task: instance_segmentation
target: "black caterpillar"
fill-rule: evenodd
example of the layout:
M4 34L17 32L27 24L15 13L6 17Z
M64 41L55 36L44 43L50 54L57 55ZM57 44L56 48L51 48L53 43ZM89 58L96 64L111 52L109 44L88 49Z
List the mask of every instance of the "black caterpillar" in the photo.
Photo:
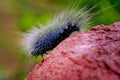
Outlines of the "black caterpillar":
M69 8L65 9L62 11L57 15L52 19L54 20L49 21L47 25L43 25L39 27L41 28L33 28L29 33L25 33L25 37L22 42L25 48L30 53L31 53L32 56L35 56L42 55L42 57L45 52L46 54L46 51L50 50L57 46L59 43L65 39L70 36L71 33L75 31L79 31L81 27L88 26L90 23L91 17L92 17L90 13L91 9L87 10L86 9L84 6L82 9L78 9L75 7L71 8L70 6Z
M72 32L77 31L79 31L79 26L78 28L77 24L74 24L70 22L68 22L67 25L63 25L67 27L60 28L57 30L51 31L46 33L46 36L43 36L39 37L38 35L38 38L35 43L33 49L34 50L30 53L34 56L42 55L42 57L44 53L49 50L53 49L55 47L62 41L69 36ZM59 31L63 30L62 31L62 32Z

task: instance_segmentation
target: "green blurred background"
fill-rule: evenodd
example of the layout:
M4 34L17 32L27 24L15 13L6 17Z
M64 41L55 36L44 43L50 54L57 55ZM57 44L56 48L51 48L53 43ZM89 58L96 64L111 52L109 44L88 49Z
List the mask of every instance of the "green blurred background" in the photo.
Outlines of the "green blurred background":
M34 66L36 64L40 62L41 60L41 56L37 58L29 57L28 57L24 54L27 53L23 51L19 45L19 43L22 38L22 36L18 33L25 32L30 29L34 26L38 27L39 25L39 23L45 24L50 18L51 20L56 11L60 10L58 9L69 5L65 3L68 2L72 3L75 1L73 0L66 0L68 1L62 0L0 0L0 80L24 80L24 79ZM101 12L95 17L94 18L94 22L92 25L104 24L107 25L114 23L112 22L116 22L120 21L120 0L96 0L92 1L88 0L81 0L81 5L83 6L88 3L90 3L88 7L95 5L97 5L97 6L94 10L94 12Z

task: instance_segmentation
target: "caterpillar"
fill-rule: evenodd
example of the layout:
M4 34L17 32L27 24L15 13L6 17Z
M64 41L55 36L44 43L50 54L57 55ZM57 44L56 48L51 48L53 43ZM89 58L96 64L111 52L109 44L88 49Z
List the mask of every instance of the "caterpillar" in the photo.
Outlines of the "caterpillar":
M56 47L59 43L71 35L71 33L76 32L74 31L79 31L84 27L89 25L91 21L91 19L93 15L94 14L90 14L90 12L92 9L93 8L88 9L85 7L84 7L80 9L78 9L78 5L75 5L71 7L70 6L67 8L61 11L54 16L53 20L50 20L46 25L42 25L38 28L34 28L29 31L29 32L24 34L25 37L24 38L22 41L24 48L29 52L27 53L31 53L32 56L39 56L39 55L43 56L43 54L47 52L47 51L52 49Z

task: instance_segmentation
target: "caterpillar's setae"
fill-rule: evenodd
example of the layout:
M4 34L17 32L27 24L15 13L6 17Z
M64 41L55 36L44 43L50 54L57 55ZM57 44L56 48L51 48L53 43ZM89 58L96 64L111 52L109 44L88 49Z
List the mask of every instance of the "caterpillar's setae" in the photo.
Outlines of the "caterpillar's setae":
M90 11L93 9L86 9L86 7L80 8L82 9L77 9L78 7L78 5L74 5L74 8L73 6L65 9L55 16L54 16L53 20L52 20L47 23L47 25L43 25L39 27L41 28L34 28L27 33L25 33L25 37L22 42L25 48L33 56L43 55L46 51L50 50L57 46L61 41L70 36L71 33L75 31L79 31L81 27L83 27L89 25L91 21L90 21L92 17L92 14L91 16Z

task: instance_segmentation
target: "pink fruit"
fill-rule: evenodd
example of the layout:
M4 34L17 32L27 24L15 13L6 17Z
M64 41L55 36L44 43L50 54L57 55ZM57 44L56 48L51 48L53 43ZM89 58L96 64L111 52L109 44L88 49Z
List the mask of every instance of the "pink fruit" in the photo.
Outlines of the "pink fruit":
M63 41L47 55L44 57L41 63L36 65L32 71L30 72L26 78L26 80L120 80L120 22L116 23L113 23L115 24L109 26L99 25L93 28L89 31L85 32L79 32L75 34L74 34L65 40Z

